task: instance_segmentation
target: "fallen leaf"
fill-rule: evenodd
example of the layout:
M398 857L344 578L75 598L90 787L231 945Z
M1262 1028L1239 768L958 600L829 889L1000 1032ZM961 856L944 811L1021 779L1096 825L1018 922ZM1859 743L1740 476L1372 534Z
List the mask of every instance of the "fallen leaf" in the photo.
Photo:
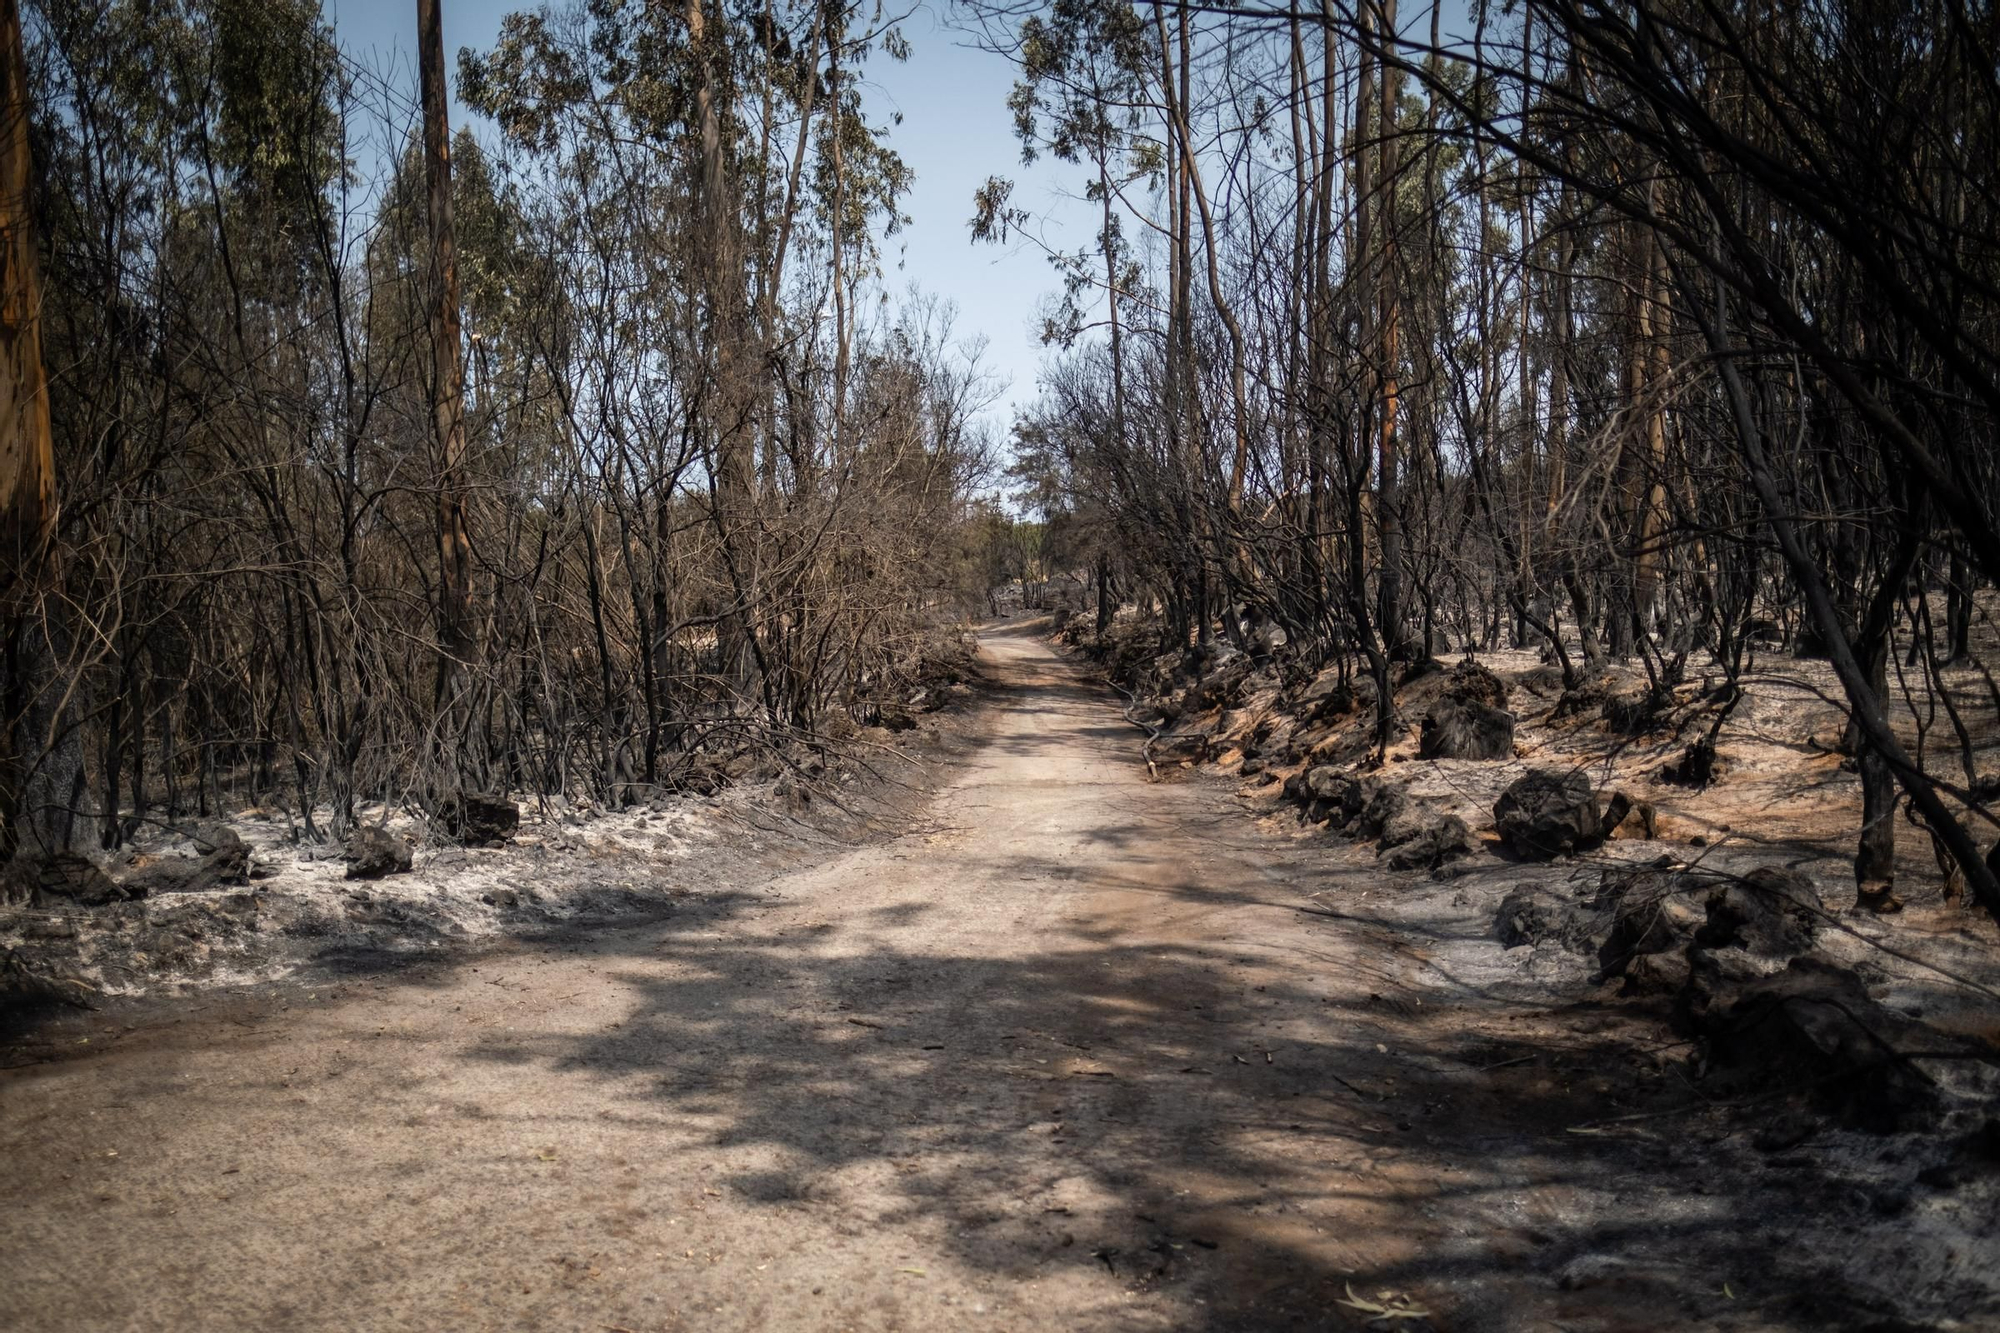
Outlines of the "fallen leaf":
M1426 1319L1431 1317L1429 1311L1414 1304L1409 1296L1401 1293L1389 1292L1378 1293L1381 1301L1372 1301L1355 1295L1350 1283L1344 1284L1348 1299L1335 1302L1367 1315L1370 1321L1384 1320L1388 1321Z

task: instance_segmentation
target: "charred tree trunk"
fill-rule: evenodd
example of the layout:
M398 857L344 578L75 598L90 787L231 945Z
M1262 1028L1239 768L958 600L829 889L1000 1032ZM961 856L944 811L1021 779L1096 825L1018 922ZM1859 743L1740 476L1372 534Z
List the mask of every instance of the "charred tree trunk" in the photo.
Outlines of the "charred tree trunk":
M446 761L453 772L447 784L456 787L465 733L459 696L477 648L472 606L472 557L467 505L465 408L457 257L452 215L452 180L440 0L418 0L419 56L430 251L430 339L433 375L431 400L436 461L437 511L440 569L437 612L440 646L438 699L445 726Z

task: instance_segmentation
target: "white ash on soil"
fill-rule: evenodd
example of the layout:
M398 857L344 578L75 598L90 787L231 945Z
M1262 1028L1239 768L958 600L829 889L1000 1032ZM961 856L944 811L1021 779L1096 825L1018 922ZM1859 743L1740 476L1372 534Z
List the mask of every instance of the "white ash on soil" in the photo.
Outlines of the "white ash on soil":
M816 852L870 837L896 820L895 810L931 777L931 760L955 737L957 722L932 713L914 730L893 736L871 728L814 777L758 775L708 796L676 793L618 811L553 799L524 798L519 832L502 846L466 847L428 837L426 826L405 812L388 811L385 829L413 845L411 871L350 880L340 841L303 841L297 823L277 811L246 808L221 821L250 847L249 882L91 906L56 903L0 906L0 956L32 983L20 998L77 1001L272 981L305 969L379 965L524 933L652 919L688 897L726 893L760 881ZM118 882L165 859L197 856L190 826L146 829L102 867ZM384 825L381 808L362 808L361 823Z

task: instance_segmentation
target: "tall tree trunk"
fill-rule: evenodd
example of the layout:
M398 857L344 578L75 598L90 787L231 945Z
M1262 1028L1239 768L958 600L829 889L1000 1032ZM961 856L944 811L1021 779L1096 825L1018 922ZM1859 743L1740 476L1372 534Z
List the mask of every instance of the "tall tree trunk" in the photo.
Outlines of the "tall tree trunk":
M49 408L39 329L40 295L29 195L30 179L27 75L17 0L0 0L0 118L0 290L0 597L11 610L31 601L44 584L55 513L55 483Z
M30 198L29 91L18 0L0 0L0 640L0 722L9 729L0 739L0 856L31 844L50 851L69 841L74 779L81 779L80 742L66 727L58 679L64 660L60 604L43 600L55 577L53 535L56 507L52 433L40 334L40 289Z
M715 519L734 605L717 627L721 672L734 686L747 686L755 673L754 610L759 571L754 536L755 456L744 404L743 316L741 219L735 206L724 143L720 85L717 74L727 37L721 29L711 31L703 0L688 0L685 13L691 53L701 67L695 93L700 147L695 238L707 246L699 261L712 367L707 415L715 443Z
M452 211L452 180L440 0L417 0L420 76L428 214L431 246L429 331L433 365L432 401L441 575L437 608L442 656L440 663L441 702L455 712L453 685L477 652L472 609L472 559L466 496L465 458L467 453L460 305Z
M1385 61L1381 70L1380 173L1374 206L1381 258L1376 273L1376 298L1379 304L1379 342L1376 350L1380 379L1380 405L1377 509L1381 562L1378 587L1378 618L1385 652L1394 661L1407 655L1403 608L1403 542L1400 487L1401 455L1399 433L1399 340L1401 324L1395 196L1399 172L1398 105L1401 84L1400 73L1393 63ZM1382 40L1386 46L1396 42L1396 0L1382 0Z

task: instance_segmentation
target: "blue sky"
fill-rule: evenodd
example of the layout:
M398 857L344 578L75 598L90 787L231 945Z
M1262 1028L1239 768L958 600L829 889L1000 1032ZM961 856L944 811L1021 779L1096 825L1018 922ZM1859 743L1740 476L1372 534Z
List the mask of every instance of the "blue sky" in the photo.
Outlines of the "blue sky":
M903 26L914 52L902 65L877 54L867 68L869 100L880 125L899 111L903 120L890 128L890 140L915 174L904 209L912 223L887 246L885 286L897 296L911 283L958 306L956 333L962 340L985 335L987 365L1011 384L993 415L1004 426L1013 406L1031 400L1041 349L1035 335L1039 305L1059 284L1039 250L972 245L967 230L974 190L991 174L1016 179L1015 203L1052 218L1044 233L1052 243L1074 247L1088 240L1089 222L1080 222L1074 236L1065 235L1062 178L1056 163L1022 169L1005 98L1013 80L1013 68L1003 57L971 48L969 36L947 27L948 9L942 5L919 7ZM387 71L414 94L415 0L325 0L325 11L345 49L362 63ZM490 47L505 13L536 6L519 0L442 0L448 65L455 69L459 47ZM462 107L453 106L454 127L468 120Z

